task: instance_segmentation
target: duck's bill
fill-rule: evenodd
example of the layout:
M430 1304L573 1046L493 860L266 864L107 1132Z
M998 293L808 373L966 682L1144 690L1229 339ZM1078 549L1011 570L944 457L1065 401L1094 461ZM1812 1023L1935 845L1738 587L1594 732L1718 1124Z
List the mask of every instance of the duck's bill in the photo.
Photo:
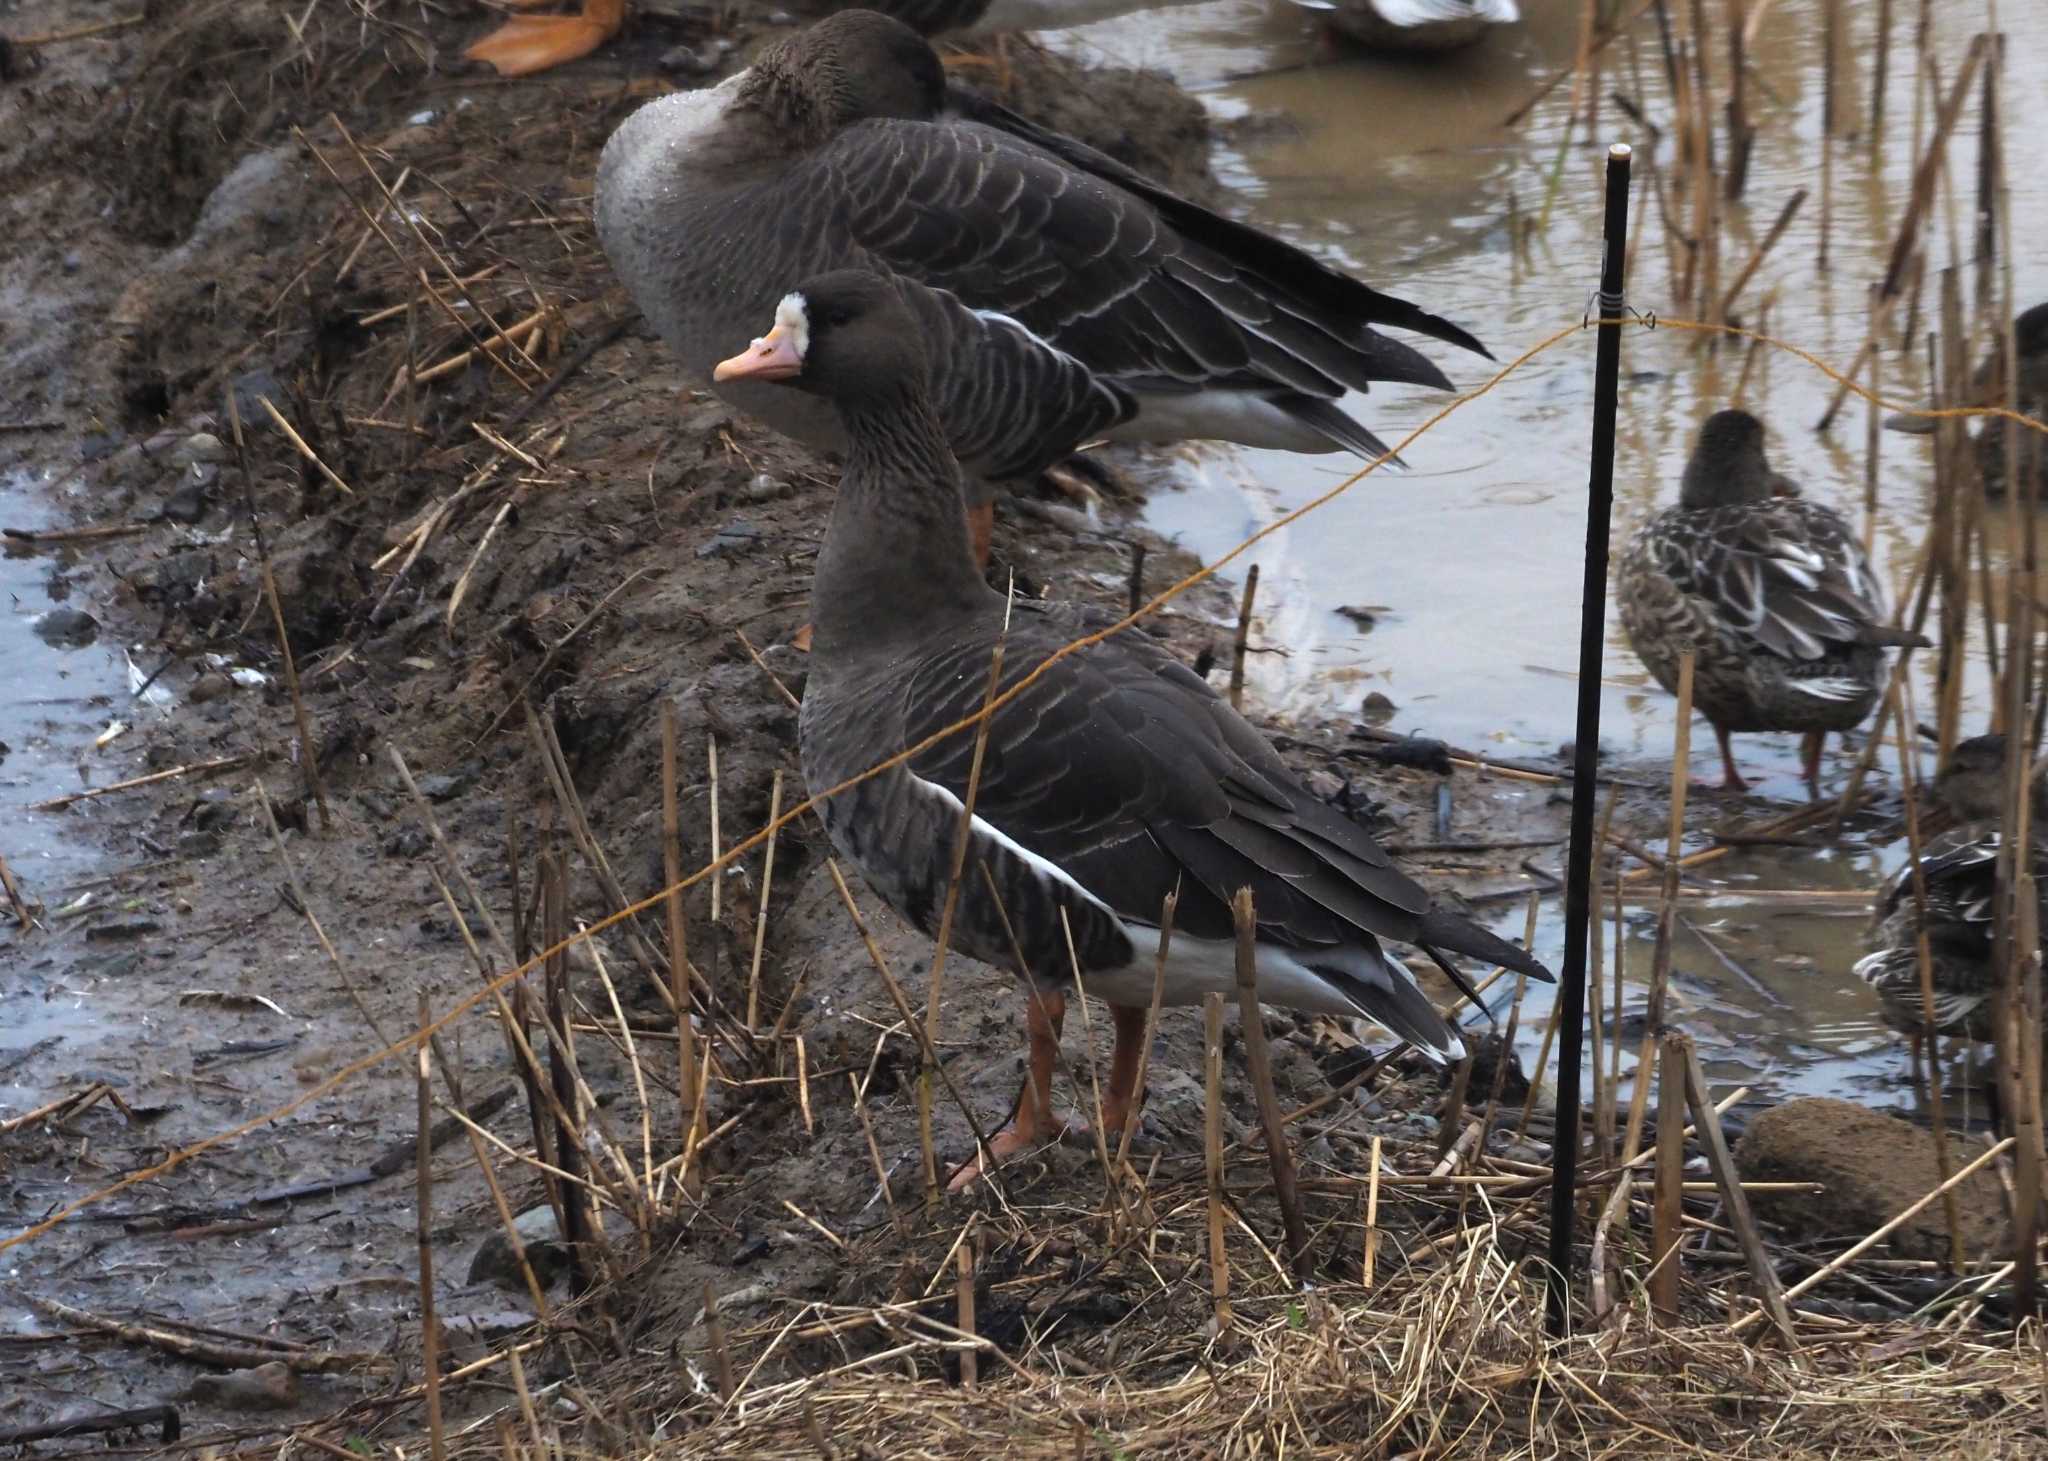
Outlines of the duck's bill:
M793 335L779 325L767 335L756 339L746 351L717 363L713 371L713 381L722 382L745 379L769 381L787 380L801 374L802 360Z

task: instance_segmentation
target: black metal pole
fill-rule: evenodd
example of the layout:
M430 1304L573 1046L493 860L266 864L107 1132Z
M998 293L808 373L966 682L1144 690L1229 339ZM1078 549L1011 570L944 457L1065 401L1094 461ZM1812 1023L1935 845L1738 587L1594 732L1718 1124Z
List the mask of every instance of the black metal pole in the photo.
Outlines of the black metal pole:
M1621 342L1631 156L1630 146L1616 143L1607 155L1603 262L1600 283L1593 425L1584 571L1571 826L1566 885L1564 957L1560 980L1561 1012L1546 1311L1549 1333L1562 1338L1566 1331L1575 1230L1575 1194L1591 892L1604 637Z

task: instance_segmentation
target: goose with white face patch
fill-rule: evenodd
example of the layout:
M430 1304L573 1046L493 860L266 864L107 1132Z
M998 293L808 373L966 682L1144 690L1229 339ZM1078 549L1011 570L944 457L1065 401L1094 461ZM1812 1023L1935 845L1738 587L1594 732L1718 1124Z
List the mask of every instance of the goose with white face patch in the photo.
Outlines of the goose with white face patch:
M898 20L848 10L767 47L749 70L712 89L661 98L629 117L604 147L595 194L599 236L615 271L694 382L768 316L791 280L852 266L895 282L929 346L932 405L964 472L981 556L994 485L1030 480L1092 438L1145 441L1212 439L1297 451L1380 455L1384 443L1337 404L1344 393L1386 381L1449 388L1449 378L1415 348L1377 332L1386 325L1485 353L1461 327L1352 279L1277 238L1191 203L1111 159L949 84L931 47ZM824 403L746 379L718 383L725 398L787 435L823 449L842 449L845 433Z
M1885 647L1925 642L1887 624L1884 592L1858 539L1837 512L1801 497L1798 485L1769 467L1762 424L1746 411L1726 409L1707 418L1683 475L1679 503L1654 515L1633 537L1617 568L1616 599L1631 645L1661 686L1675 692L1684 651L1695 654L1694 707L1714 725L1724 765L1723 790L1746 790L1728 739L1734 731L1804 731L1803 769L1815 798L1825 735L1860 725L1877 703L1885 678Z
M847 459L812 589L812 657L799 721L802 769L834 845L898 913L929 934L938 927L975 749L972 732L957 733L876 775L862 774L982 707L995 645L1004 644L1004 702L991 716L951 935L954 950L1014 971L1027 985L1028 1076L1013 1119L991 1145L996 1161L1060 1134L1049 1095L1066 992L1074 979L1111 1004L1116 1035L1103 1112L1114 1131L1139 1095L1135 1086L1163 899L1180 896L1162 1000L1175 1006L1233 985L1231 897L1246 886L1256 900L1258 995L1269 1004L1373 1019L1440 1060L1459 1057L1462 1043L1384 941L1408 942L1439 961L1456 952L1548 979L1532 956L1433 902L1358 825L1305 791L1266 741L1200 678L1135 630L1055 660L1056 651L1110 622L1089 611L1006 601L982 580L958 510L959 473L931 399L924 333L894 284L858 270L806 279L776 307L776 328L715 368L720 381L752 381L828 405L843 421Z

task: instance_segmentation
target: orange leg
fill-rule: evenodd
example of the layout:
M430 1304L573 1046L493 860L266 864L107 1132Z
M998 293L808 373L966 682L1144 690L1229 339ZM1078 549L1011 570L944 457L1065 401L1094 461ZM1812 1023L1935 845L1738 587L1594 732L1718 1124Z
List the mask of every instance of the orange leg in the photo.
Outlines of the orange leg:
M1721 789L1725 791L1744 792L1748 791L1748 784L1741 775L1733 758L1729 730L1716 724L1715 730L1724 766L1724 778Z
M1110 1005L1115 1035L1107 1091L1103 1098L1104 1139L1112 1155L1116 1152L1131 1112L1142 1105L1144 1093L1136 1087L1148 1014L1146 1008Z
M1802 745L1802 766L1811 801L1818 801L1820 797L1819 781L1822 755L1826 732L1814 730L1805 736Z
M993 501L978 505L968 505L965 510L971 549L978 569L985 570L991 554L994 519Z
M619 33L625 19L625 0L586 0L581 10L574 15L513 16L500 28L474 43L463 52L466 58L490 63L504 76L522 76L543 71L590 54ZM537 4L542 0L506 0L518 9Z
M1055 1115L1052 1104L1052 1078L1057 1062L1065 1009L1065 994L1040 992L1034 984L1026 993L1026 1022L1028 1049L1026 1079L1009 1122L989 1140L989 1160L997 1165L1022 1152L1037 1149L1065 1135L1076 1136L1086 1132L1085 1123ZM982 1162L978 1156L960 1169L949 1182L949 1191L962 1191L982 1175Z

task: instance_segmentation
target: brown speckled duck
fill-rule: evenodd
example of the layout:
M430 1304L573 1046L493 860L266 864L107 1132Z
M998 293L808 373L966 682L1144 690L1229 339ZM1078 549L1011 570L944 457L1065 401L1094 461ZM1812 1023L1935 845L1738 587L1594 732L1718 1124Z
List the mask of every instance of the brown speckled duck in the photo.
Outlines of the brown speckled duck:
M2018 411L2034 420L2048 422L2048 302L2024 310L2014 321L2014 352L2017 365L2017 390L2010 394ZM2011 475L2006 462L2008 422L1987 418L1976 425L1973 446L1983 490L1994 497L2006 493ZM1979 364L1961 406L2002 406L2007 403L2004 351L2002 342ZM2048 435L2024 429L2019 433L2022 459L2037 476L2048 455ZM1932 435L1938 423L1931 417L1901 413L1885 419L1887 428L1911 434Z
M1918 1065L1920 1047L1930 1032L1986 1044L1993 1038L1993 911L1997 859L2001 848L2005 737L1994 733L1959 742L1934 784L1938 803L1962 824L1926 842L1918 859L1925 906L1915 891L1911 861L1890 878L1879 896L1872 952L1858 962L1854 971L1876 991L1886 1023L1908 1036ZM2042 768L2035 773L2032 810L2036 887L2048 891L2048 854L2041 845L2048 834L2048 784ZM1918 945L1923 930L1929 943L1933 1020L1929 1023L1920 980ZM2048 902L2043 903L2041 927L2048 931Z
M1133 1103L1163 898L1180 895L1162 1000L1180 1006L1234 986L1231 897L1250 886L1257 906L1257 984L1267 1004L1375 1020L1439 1059L1458 1058L1462 1042L1383 940L1472 956L1548 980L1533 957L1432 901L1364 830L1305 790L1262 736L1207 684L1145 636L1131 631L1057 661L991 719L952 935L956 950L1015 972L1027 985L1028 1074L1012 1119L991 1144L995 1161L1056 1138L1068 1124L1052 1114L1051 1085L1066 997L1075 980L1111 1005L1116 1036L1102 1108L1113 1132ZM829 403L843 420L847 457L812 590L813 648L799 722L803 775L817 796L981 708L994 646L1003 643L1006 688L1108 620L1078 608L1006 601L976 571L959 508L961 478L931 396L924 336L897 283L845 270L806 280L774 309L774 329L715 369L720 380L753 380ZM830 840L893 909L928 934L936 930L976 738L961 733L822 803Z
M1713 725L1724 762L1724 790L1746 790L1729 745L1732 731L1804 731L1803 766L1810 792L1816 796L1824 735L1861 724L1879 700L1885 673L1883 646L1917 642L1913 636L1887 626L1883 591L1859 542L1838 513L1800 497L1797 485L1772 469L1763 450L1764 430L1757 418L1742 410L1724 410L1707 418L1683 475L1679 503L1654 515L1636 534L1619 562L1615 587L1621 620L1639 657L1664 689L1675 691L1683 651L1695 653L1694 705Z

